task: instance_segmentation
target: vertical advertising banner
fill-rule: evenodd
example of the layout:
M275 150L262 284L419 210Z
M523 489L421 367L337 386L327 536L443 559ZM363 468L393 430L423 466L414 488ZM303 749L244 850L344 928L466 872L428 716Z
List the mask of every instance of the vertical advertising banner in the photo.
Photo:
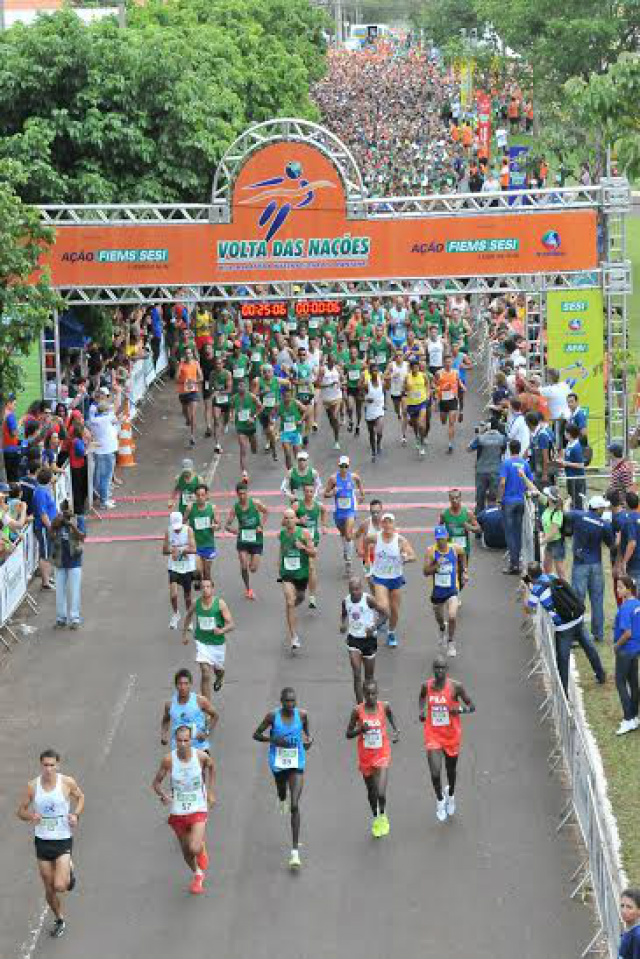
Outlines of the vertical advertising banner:
M473 86L474 60L466 60L461 62L460 67L460 102L462 109L465 113L471 111L473 96Z
M484 156L488 159L490 158L491 140L491 99L485 92L480 92L477 99L478 119L477 129L478 137L479 155Z
M593 451L592 467L604 468L606 460L605 389L604 372L604 313L602 291L595 289L577 289L573 290L552 291L547 294L547 338L548 348L547 367L559 369L562 380L568 381L579 398L580 405L588 415L587 424L589 443Z
M509 187L510 190L522 190L526 189L526 161L529 151L529 147L525 146L515 146L509 148L509 174L510 172Z

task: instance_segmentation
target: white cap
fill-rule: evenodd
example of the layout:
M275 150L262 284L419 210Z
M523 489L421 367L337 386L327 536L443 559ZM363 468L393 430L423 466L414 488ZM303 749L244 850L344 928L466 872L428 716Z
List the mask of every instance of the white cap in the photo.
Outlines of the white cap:
M350 460L348 456L344 455L342 455L339 459L339 464L340 466L344 465L349 466L350 464Z
M302 450L297 453L297 458L300 459L308 459L309 455L307 451L303 450Z
M596 495L590 498L588 505L590 509L605 509L609 507L609 503L602 495Z
M107 387L101 386L103 387L100 387L98 392L102 395L108 396L110 395L110 391Z
M395 516L393 513L389 512L384 512L381 517L382 522L383 521L388 519L394 521L395 521Z
M172 529L176 531L180 530L184 523L182 513L175 511L170 514L169 520L169 524Z

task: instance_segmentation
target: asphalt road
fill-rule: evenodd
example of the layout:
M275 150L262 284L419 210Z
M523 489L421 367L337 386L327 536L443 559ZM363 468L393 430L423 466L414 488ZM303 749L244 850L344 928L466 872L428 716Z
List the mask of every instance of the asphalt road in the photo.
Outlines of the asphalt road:
M88 547L84 583L84 630L54 633L52 597L44 597L36 631L0 671L0 849L0 955L1 959L174 957L236 959L336 959L379 959L416 954L463 959L571 959L591 937L592 919L586 908L568 899L569 879L580 854L569 834L554 834L563 797L558 781L546 772L551 733L537 721L538 694L522 677L530 652L520 633L514 582L500 575L501 557L475 549L459 630L460 654L451 673L463 681L478 705L477 714L466 718L456 819L438 824L417 718L417 695L436 648L436 633L419 567L409 567L397 650L381 649L377 669L383 696L391 701L401 729L401 742L394 748L389 791L390 837L372 841L364 788L355 764L355 746L343 737L352 704L351 672L337 629L339 599L346 593L336 538L322 542L319 611L302 613L303 649L294 661L285 648L282 597L276 581L275 541L269 538L264 564L255 584L258 603L244 601L232 541L224 541L216 567L219 589L233 610L238 628L229 641L227 683L215 702L223 713L213 748L219 771L219 800L207 827L212 863L205 895L196 899L187 892L188 876L150 784L161 754L158 725L176 667L193 664L193 655L169 629L165 566L157 539L104 543ZM13 816L21 789L37 771L37 752L52 743L63 752L65 769L77 777L86 793L87 809L76 836L77 891L68 897L68 933L61 941L50 941L29 828ZM383 501L413 507L395 510L401 526L422 530L409 534L421 555L426 543L444 493L412 487L472 486L473 458L460 448L448 458L444 433L436 426L426 462L399 445L397 421L388 414L385 456L372 467L364 440L351 441L349 451L368 488L384 488ZM278 815L264 747L252 742L252 731L286 683L294 685L316 736L302 798L302 871L296 876L287 872L288 823ZM167 490L186 451L172 386L159 395L138 447L138 463L124 492L156 495ZM102 524L92 522L91 533L102 537L161 536L166 521L159 517L118 519L113 515ZM237 476L235 445L230 435L215 478L218 504ZM277 491L283 472L261 454L251 462L255 489ZM324 478L335 463L325 428L312 443L312 457ZM165 509L166 502L148 500L120 507L117 513ZM211 464L211 446L203 439L195 452L197 467ZM476 419L471 410L463 426L467 443ZM282 506L281 496L271 494L264 502Z

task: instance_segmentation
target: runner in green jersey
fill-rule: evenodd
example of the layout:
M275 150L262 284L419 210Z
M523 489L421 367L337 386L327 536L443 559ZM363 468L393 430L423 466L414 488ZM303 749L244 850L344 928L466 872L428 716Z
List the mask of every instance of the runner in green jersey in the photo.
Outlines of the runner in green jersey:
M194 531L196 546L198 570L200 580L211 577L211 563L217 553L215 541L215 530L219 528L219 524L215 507L208 499L208 486L202 481L196 488L196 501L188 509L185 515L185 519ZM199 583L196 581L196 590Z
M194 628L194 639L196 647L196 661L201 667L201 693L210 703L211 699L211 669L215 674L214 691L219 691L223 686L225 670L226 635L236 627L226 602L221 598L214 595L214 582L208 577L202 581L202 595L190 609L186 617L183 630L183 642L186 646L190 642L188 633L193 620Z
M318 548L321 536L321 532L326 533L328 526L328 508L323 504L319 503L315 497L313 487L308 485L304 486L303 499L297 502L293 507L299 524L309 530L311 534L313 545ZM309 557L309 608L313 609L317 608L317 597L318 574L316 557Z
M187 458L182 461L182 472L175 478L174 488L168 502L168 507L170 511L179 510L184 517L188 508L196 501L196 489L203 481L201 477L195 472L193 461Z
M259 567L260 557L263 551L263 529L268 513L267 508L258 500L249 497L247 483L241 482L236 485L237 502L230 509L225 526L227 532L237 532L237 538L236 545L240 567L241 575L245 588L245 598L255 600L255 594L251 586L250 576L256 573Z
M382 374L385 372L390 358L393 354L394 350L393 345L385 334L384 327L378 325L375 329L374 336L369 345L369 356Z
M227 432L228 428L231 406L232 382L231 372L224 368L222 356L215 356L214 365L211 377L211 383L213 391L213 420L214 450L218 454L222 453L222 447L220 442L223 432Z
M240 341L234 341L233 350L231 355L227 361L227 368L231 370L234 392L238 392L239 383L250 377L251 367L251 362L250 357L243 353Z
M313 402L315 394L313 366L308 362L307 350L303 347L299 347L297 354L297 362L293 365L292 376L296 389L296 400L304 407L302 444L307 447L313 417Z
M355 436L359 436L363 405L362 377L364 366L363 361L359 358L357 346L352 345L349 350L349 360L343 366L346 384L348 431L353 432L354 427L353 423L355 414Z
M355 337L360 359L366 359L374 333L374 328L372 323L363 321L358 323L355 330Z
M468 571L471 548L470 532L480 532L480 527L472 510L462 505L462 495L460 489L452 488L448 494L450 506L440 514L440 523L446 526L450 540L453 544L464 549L467 561L466 566Z
M296 462L286 475L281 487L282 492L287 496L290 505L293 506L304 498L304 491L307 486L311 488L314 497L318 495L322 488L322 483L317 470L309 464L309 454L304 450L300 450L297 455Z
M278 407L278 416L280 420L280 437L283 448L286 468L291 469L293 458L299 451L302 441L300 426L305 414L304 408L292 395L291 385L286 385L282 392L282 398Z
M269 364L263 364L261 371L261 375L254 380L253 392L258 394L262 407L259 419L265 435L265 452L271 451L273 460L277 461L276 431L277 413L281 393L279 380L274 376L273 367Z
M249 356L251 364L251 369L250 374L253 379L260 376L262 365L264 364L266 352L261 335L256 333L252 337L252 342L249 351Z
M460 314L459 310L453 308L448 324L448 330L447 330L450 348L457 344L463 352L468 353L468 338L471 331L468 323Z
M309 559L316 556L316 549L313 544L310 531L303 527L297 525L295 512L289 508L285 511L279 537L280 549L279 580L282 584L285 601L285 612L288 638L292 652L299 648L301 644L297 631L297 620L296 607L302 603L309 583Z
M247 388L247 380L241 380L237 385L237 392L233 400L234 419L239 448L240 469L244 479L248 476L246 466L247 453L249 448L254 455L257 451L257 441L256 437L257 419L262 410L262 404Z

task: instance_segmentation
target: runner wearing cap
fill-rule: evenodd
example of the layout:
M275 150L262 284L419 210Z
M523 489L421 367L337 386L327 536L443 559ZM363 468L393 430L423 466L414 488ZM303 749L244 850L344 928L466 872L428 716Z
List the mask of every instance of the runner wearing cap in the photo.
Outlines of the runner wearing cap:
M404 564L414 562L416 557L413 547L407 539L398 533L395 527L395 517L391 512L384 512L381 518L381 530L374 535L368 535L365 540L365 545L374 547L371 577L375 598L389 618L389 626L387 645L395 648L398 644L396 632L401 602L401 590L405 583L403 572Z
M288 499L291 505L301 502L304 496L304 491L307 486L312 488L314 499L318 497L322 489L322 482L317 470L310 465L308 452L304 450L299 450L296 456L296 461L285 477L281 486L282 491Z
M255 600L255 595L251 586L250 577L258 571L261 556L263 552L263 529L268 513L267 508L258 500L249 497L247 482L241 481L236 486L237 501L229 511L225 526L226 532L233 532L237 530L237 541L236 545L240 567L241 575L245 588L245 597L250 600Z
M421 456L426 454L425 444L430 425L430 418L431 390L429 377L426 370L422 370L419 357L411 356L409 363L409 372L405 378L404 394L408 419L415 436L415 447Z
M182 513L174 510L169 516L169 526L164 536L162 549L163 555L168 556L169 586L169 594L172 611L169 623L169 629L177 629L180 618L180 613L178 607L178 586L182 587L186 611L190 610L191 606L192 584L196 566L196 555L197 549L193 529L184 522Z
M433 677L421 685L419 700L419 721L424 724L424 739L431 778L437 801L436 814L438 820L442 822L455 814L455 790L458 759L462 737L461 714L475 712L475 706L460 682L448 678L448 661L440 654L433 660ZM443 793L441 778L443 756L449 785Z
M432 607L440 633L440 645L444 647L446 633L446 642L448 656L456 656L457 652L454 641L459 603L459 591L467 580L466 558L464 548L456 544L450 544L447 526L439 525L434 529L435 544L428 547L425 556L423 570L425 577L433 577L433 586L431 596Z
M390 743L398 743L399 733L389 702L378 701L378 686L374 679L369 679L364 683L364 701L353 709L346 733L346 739L358 738L358 764L365 783L369 803L373 816L371 831L374 838L380 838L389 834L390 826L386 811L386 792L391 754ZM390 738L387 729L387 722L392 730L392 734Z
M343 553L345 564L345 575L351 576L354 546L355 522L357 506L357 492L364 501L365 494L362 482L358 474L350 471L350 458L344 454L340 459L337 473L329 477L324 490L324 497L329 498L333 496L335 501L334 521L342 539Z
M200 475L194 470L194 464L192 459L186 458L182 462L182 470L175 479L173 491L168 501L168 507L170 511L177 510L184 516L186 514L188 507L194 503L196 498L196 488L204 482Z

